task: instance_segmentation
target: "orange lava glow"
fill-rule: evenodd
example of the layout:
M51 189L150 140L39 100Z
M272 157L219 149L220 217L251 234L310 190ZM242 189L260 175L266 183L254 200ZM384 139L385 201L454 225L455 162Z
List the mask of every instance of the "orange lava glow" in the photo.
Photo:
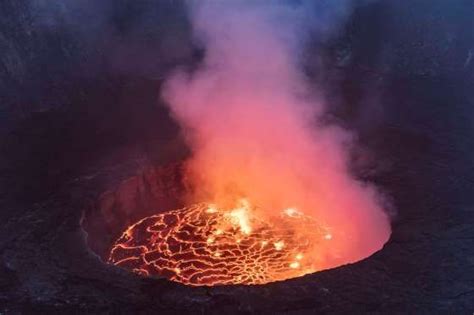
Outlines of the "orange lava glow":
M258 212L243 198L236 208L224 209L212 204L202 203L145 218L130 226L115 243L110 253L109 263L119 266L145 276L161 276L183 284L197 286L206 285L261 284L297 277L319 270L318 261L314 255L320 245L331 241L333 235L313 219L294 208L285 209L270 220L258 216Z

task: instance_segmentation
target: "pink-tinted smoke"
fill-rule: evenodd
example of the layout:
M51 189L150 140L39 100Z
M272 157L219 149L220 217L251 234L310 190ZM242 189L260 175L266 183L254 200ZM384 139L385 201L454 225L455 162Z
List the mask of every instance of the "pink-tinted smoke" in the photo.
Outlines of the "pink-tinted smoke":
M224 204L244 196L270 214L292 206L314 217L332 231L333 238L330 248L320 249L320 254L327 257L324 269L366 257L383 246L390 234L389 220L381 205L379 195L373 187L355 180L349 173L347 148L351 143L351 135L336 126L325 126L318 122L326 105L312 93L317 87L309 85L300 68L299 61L307 27L305 7L274 2L199 1L191 4L190 13L196 38L205 48L205 57L199 68L192 72L178 71L168 80L162 92L175 118L181 125L192 151L192 157L188 162L188 175L197 189L194 198Z

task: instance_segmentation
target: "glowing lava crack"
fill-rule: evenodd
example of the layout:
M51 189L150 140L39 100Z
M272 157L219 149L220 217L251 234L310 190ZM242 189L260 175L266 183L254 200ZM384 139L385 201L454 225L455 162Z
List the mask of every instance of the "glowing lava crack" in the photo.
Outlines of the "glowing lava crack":
M146 276L162 276L171 280L191 285L261 284L301 276L318 270L317 261L313 255L320 242L326 242L332 238L331 234L316 223L314 219L294 209L286 209L277 217L271 220L264 220L256 216L244 199L240 207L228 210L219 209L214 205L203 203L145 218L129 227L115 243L110 253L108 262Z

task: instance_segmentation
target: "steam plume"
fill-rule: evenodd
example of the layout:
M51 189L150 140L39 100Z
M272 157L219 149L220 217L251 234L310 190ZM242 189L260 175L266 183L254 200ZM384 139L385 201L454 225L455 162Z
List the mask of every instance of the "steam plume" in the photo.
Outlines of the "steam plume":
M181 124L193 154L187 165L188 175L197 189L194 198L226 203L235 198L244 197L261 206L262 210L269 215L284 208L295 207L319 220L334 231L333 251L320 254L331 255L325 268L359 259L382 247L390 232L388 218L381 207L379 197L375 189L354 179L348 169L348 156L345 148L351 143L351 136L340 128L321 124L320 119L324 109L324 103L313 94L314 86L310 86L300 68L300 57L308 31L327 33L330 20L326 14L325 19L310 23L308 12L312 5L304 3L295 4L283 1L200 1L191 3L190 12L196 40L205 47L205 57L199 68L194 72L178 71L168 80L163 92L175 118ZM334 10L333 18L344 16L344 10ZM338 1L339 8L347 2Z

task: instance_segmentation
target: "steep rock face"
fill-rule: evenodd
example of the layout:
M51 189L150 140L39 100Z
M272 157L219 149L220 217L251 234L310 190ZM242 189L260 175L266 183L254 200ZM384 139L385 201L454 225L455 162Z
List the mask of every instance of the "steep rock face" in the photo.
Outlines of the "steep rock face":
M182 173L182 165L177 163L164 167L147 167L134 176L128 178L101 194L96 201L85 210L82 224L88 235L88 243L91 248L105 260L111 245L126 227L144 217L168 210L175 209L183 205L183 200L186 193L186 189Z

